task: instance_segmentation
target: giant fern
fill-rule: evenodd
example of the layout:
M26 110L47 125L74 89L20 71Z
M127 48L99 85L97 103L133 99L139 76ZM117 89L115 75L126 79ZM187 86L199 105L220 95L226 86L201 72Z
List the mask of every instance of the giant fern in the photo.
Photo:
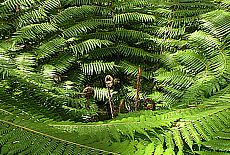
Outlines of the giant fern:
M81 0L62 0L58 1L50 0L35 1L27 0L5 0L1 2L0 13L0 40L0 96L1 129L0 148L1 154L144 154L191 154L195 152L200 154L211 153L222 154L229 153L228 133L229 123L229 62L229 19L228 4L226 0L217 4L227 11L218 10L213 12L209 12L217 7L214 3L205 0L195 1L188 0L170 1L151 1L147 0L133 1ZM105 108L108 101L108 90L104 88L104 75L111 74L114 78L119 77L121 81L120 85L112 87L111 91L116 110L120 102L125 101L124 105L127 111L131 111L137 93L134 85L139 67L143 69L140 97L141 103L146 97L151 98L157 106L157 111L144 111L122 114L115 119L102 122L93 122L101 119L102 112L98 112L98 107ZM86 98L83 92L84 87L90 85L94 88L94 93L91 99ZM90 102L90 109L85 107ZM166 107L172 110L162 110ZM199 24L201 29L196 31Z
M187 88L182 98L183 103L186 102L190 103L194 101L195 102L202 102L205 97L211 96L226 86L228 79L229 61L228 54L228 46L226 46L224 35L221 39L219 38L214 38L218 36L213 36L212 31L209 31L212 35L206 33L202 31L197 31L188 36L188 42L192 49L178 51L177 53L173 54L175 59L172 61L175 61L173 75L177 72L182 72L180 73L186 74L187 78L190 77L196 81L191 83L190 83ZM216 17L218 21L224 18L218 15L216 11L203 15L204 19L202 25L203 30L205 31L210 28L211 23L209 22L205 23L205 21L211 19L211 15L214 19L214 12L216 12ZM179 75L179 83L177 80L178 78L173 78L171 82L176 82L172 85L174 86L182 82L180 85L186 85L186 81L183 82L183 77ZM168 78L163 80L163 84L166 84L170 78L166 77ZM219 29L218 25L216 28L213 24L211 29ZM162 80L161 78L164 73L158 76L158 80ZM229 13L225 12L226 16ZM170 83L167 84L170 85Z
M61 149L60 153L68 150L70 144L77 146L79 150L75 152L84 153L87 149L87 153L95 154L98 151L103 154L112 153L117 154L115 153L127 154L126 150L130 154L134 154L138 151L140 154L162 152L171 154L184 152L199 151L196 153L201 153L208 150L209 146L212 150L228 152L229 151L228 142L228 136L227 131L229 127L229 106L219 103L214 106L209 106L207 99L203 106L191 108L172 110L174 111L161 111L157 112L147 111L120 116L114 120L108 122L86 123L88 124L69 122L55 122L46 118L43 116L34 116L27 114L23 114L23 111L18 110L17 112L8 110L11 105L1 104L1 131L3 137L1 139L1 153L10 153L14 151L19 153L43 151L58 151L55 149ZM30 137L32 136L38 137L34 140L42 142L35 143L38 145L30 145L30 143L34 143L31 137L32 142L28 140L27 135ZM217 144L218 139L215 138L219 138L222 143L225 139L225 143ZM219 94L215 96L215 98L221 102ZM24 134L25 136L17 136L21 134ZM53 141L46 141L47 138ZM134 146L138 144L138 149ZM13 133L15 136L11 137ZM226 133L225 135L222 131Z

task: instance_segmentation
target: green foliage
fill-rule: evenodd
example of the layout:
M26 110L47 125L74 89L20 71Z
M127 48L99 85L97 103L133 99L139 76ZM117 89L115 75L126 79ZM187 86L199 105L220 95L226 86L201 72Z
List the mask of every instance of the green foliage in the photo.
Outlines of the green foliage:
M222 89L227 86L227 83L229 79L229 56L229 47L225 45L229 37L225 37L229 34L227 31L228 27L223 26L227 24L226 19L230 13L221 11L214 11L201 16L203 17L201 27L203 31L197 31L189 35L188 36L188 42L191 49L181 50L171 55L174 63L173 69L168 73L164 71L160 72L159 70L159 75L157 75L157 79L165 86L165 92L169 91L173 95L173 91L168 89L168 85L175 88L180 91L184 95L171 96L178 99L179 97L183 104L187 102L188 104L195 103L195 104L203 102L204 98L211 96ZM219 25L215 24L217 20ZM221 32L218 30L221 26ZM220 23L224 21L224 25ZM223 35L222 32L226 32ZM186 78L191 80L185 80ZM184 87L186 89L180 89ZM164 74L169 74L167 76ZM213 33L215 30L215 34Z
M30 116L27 114L23 114L21 110L19 113L19 117L8 111L1 109L1 120L0 118L1 126L0 130L1 136L1 141L0 139L1 149L1 154L73 154L77 153L86 154L115 154L115 153L98 149L83 145L70 141L58 137L57 135L63 134L62 131L58 132L50 128L46 125L41 122L47 122L52 121L41 117L42 116L37 116L33 117L25 122L23 122L23 119L28 119ZM51 134L55 132L56 136ZM70 138L70 134L68 137ZM32 129L31 127L32 124Z
M45 0L43 1L4 1L0 10L1 16L2 29L6 29L7 33L1 33L2 42L0 46L4 46L7 42L10 45L3 49L2 60L8 59L6 67L13 62L11 70L4 67L1 72L1 76L9 82L14 81L24 81L19 84L9 89L4 88L3 93L9 90L8 94L14 94L14 91L18 92L18 97L26 96L26 94L37 94L32 96L39 98L38 103L41 107L45 101L44 108L47 106L52 109L58 109L66 113L71 113L80 109L84 111L85 103L84 95L81 94L86 85L91 85L96 88L104 88L103 80L106 73L115 76L123 74L128 77L131 74L120 64L131 61L130 67L138 66L142 62L146 61L151 63L159 59L158 55L139 45L139 41L143 41L147 38L152 38L153 36L138 30L138 28L128 28L126 25L130 23L141 25L155 22L155 16L140 10L124 12L117 11L119 6L117 2L109 3L106 1L63 1ZM82 117L81 113L76 113L74 119ZM149 79L153 77L151 72L146 72ZM73 85L66 85L66 81L71 81ZM26 91L27 82L31 88ZM29 74L28 78L24 79L25 74ZM82 112L87 115L92 112ZM55 104L57 97L60 101ZM125 82L126 78L120 77ZM135 8L137 2L133 2ZM92 101L92 107L96 105ZM139 61L140 58L144 60Z
M146 0L137 1L78 0L2 0L0 8L0 105L0 154L136 154L140 155L155 154L230 154L229 143L230 110L229 103L230 90L229 81L229 61L230 23L229 4L227 0L212 2L208 0L193 1L189 0L152 1ZM115 105L115 112L124 107L124 111L131 112L136 101L137 92L136 77L140 66L142 70L140 98L140 108L147 109L146 98L151 98L158 111L141 111L121 114L113 120L101 121L108 104L108 91L105 87L104 78L109 74L120 79L120 83L114 84L111 90L112 101ZM91 85L95 91L90 99L83 91L85 87ZM223 9L214 11L217 7ZM172 108L167 110L163 108Z
M17 44L23 43L27 41L34 41L38 39L42 39L46 34L54 32L57 30L54 26L48 23L43 23L39 24L34 24L23 27L23 28L15 33L16 35L14 39L14 40L16 43Z
M4 154L14 152L25 154L29 152L33 153L37 152L50 151L50 153L57 152L62 153L69 150L69 147L74 147L77 152L84 154L85 150L88 153L95 154L99 152L102 154L117 153L126 154L128 150L129 154L137 154L135 153L146 154L156 153L173 154L184 153L192 151L202 154L202 151L211 149L216 151L229 152L229 146L228 144L229 134L228 130L230 125L229 123L230 113L229 105L223 105L220 103L214 106L210 106L207 99L203 106L191 108L172 110L174 111L141 111L137 113L132 113L120 116L114 120L104 122L86 123L76 123L69 121L56 122L41 115L32 115L21 110L15 111L14 108L1 103L1 132L2 136L1 141L1 152ZM222 102L218 95L213 97ZM36 143L36 145L30 145Z

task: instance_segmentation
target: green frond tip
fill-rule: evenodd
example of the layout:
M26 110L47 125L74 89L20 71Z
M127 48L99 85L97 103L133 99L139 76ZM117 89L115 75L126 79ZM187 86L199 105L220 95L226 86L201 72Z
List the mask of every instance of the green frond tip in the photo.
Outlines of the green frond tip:
M219 132L217 133L216 133L215 137L219 139L221 139L230 140L230 132Z
M193 78L188 76L187 74L179 71L174 70L176 71L166 72L168 71L164 70L161 69L157 71L158 76L157 74L156 79L161 82L162 82L163 85L173 84L175 89L189 88L194 82Z
M130 75L136 76L138 72L138 66L133 65L125 61L122 62L121 63L120 61L119 66L121 66L122 69L125 74Z
M210 34L214 35L216 37L223 38L230 34L229 32L230 28L230 12L227 12L223 10L218 10L207 13L201 16L202 18L202 20L200 21L205 22L200 26L204 29Z
M196 153L200 155L229 155L229 153L222 152L210 151L193 151Z
M61 48L62 47L65 45L66 41L64 38L56 38L54 39L53 39L45 43L38 47L38 48L35 52L37 56L37 59L42 59L47 57L51 57L52 55L56 53L56 55Z
M17 69L18 68L25 71L31 71L33 70L32 66L35 66L36 62L35 61L35 56L29 53L23 53L19 55L15 58L15 60L17 65Z
M181 150L182 152L184 145L181 135L180 131L177 129L173 129L172 132L173 130L173 135L176 147L177 146L180 152Z
M35 10L30 12L28 12L23 15L19 17L17 26L20 28L27 25L32 24L41 23L39 22L44 22L46 20L47 16L44 10L40 9L39 10Z
M201 53L206 52L210 55L215 54L216 50L218 50L218 48L219 48L221 44L219 40L210 35L206 33L201 31L196 31L198 32L195 32L189 35L189 40L188 38L191 47L196 48L200 51L196 51Z
M77 36L80 34L84 34L88 32L90 32L95 29L101 26L108 25L112 25L112 20L108 19L104 19L99 20L90 20L82 22L79 23L67 29L63 32L63 35L68 38L72 37Z
M82 69L83 73L87 75L91 75L105 73L109 71L109 72L114 71L116 70L114 62L107 62L97 61L99 62L88 63L87 65L87 63L83 65Z
M14 11L15 10L15 6L21 7L25 9L24 10L28 9L29 7L35 5L37 2L37 0L6 0L0 4L4 7L4 8L6 12Z
M100 101L106 101L108 98L108 89L104 88L100 88L94 87L94 98ZM114 93L113 91L112 94Z
M108 15L109 11L109 10L105 8L98 6L82 5L84 6L76 7L78 6L70 7L64 10L55 16L54 17L51 21L52 22L57 24L61 24L64 23L69 20L73 19L75 17L81 17L81 18L93 15L102 15L104 12L106 16L106 10Z
M228 140L216 139L218 140L213 139L215 140L212 140L205 142L202 143L204 146L213 150L220 151L226 151L230 152L230 141Z
M204 70L206 67L207 63L205 58L200 55L195 52L197 51L191 50L187 50L185 51L178 51L176 54L176 58L180 63L181 61L181 64L185 66L184 69L185 71L190 73L191 74L195 73L195 74L200 72Z
M47 0L42 3L41 4L41 9L42 7L45 11L49 12L61 6L61 4L60 0Z
M47 35L45 34L51 33L57 31L57 28L53 25L49 23L42 23L40 24L34 24L23 27L18 31L14 34L16 34L14 38L14 41L17 43L23 43L27 41L31 41L41 39L45 37Z
M137 57L143 58L150 61L157 61L155 60L159 59L159 55L153 54L146 51L140 48L131 47L126 45L120 45L116 47L117 52L121 53L120 54L125 56L126 57L130 57L130 56L134 58Z
M60 73L64 73L66 71L73 65L77 58L75 56L74 57L72 53L68 52L60 52L60 53L57 57L48 63L52 65L55 66L55 70Z
M107 46L106 47L113 44L111 41L107 40L94 39L90 39L85 41L84 41L81 43L77 44L73 46L70 46L70 49L77 55L82 55L87 54L91 51L95 50L97 48L102 48L103 46Z
M125 14L121 14L115 15L113 19L114 23L118 24L122 24L132 22L144 22L142 23L147 22L145 23L149 22L153 22L155 19L156 18L152 15L150 15L139 13L123 13Z

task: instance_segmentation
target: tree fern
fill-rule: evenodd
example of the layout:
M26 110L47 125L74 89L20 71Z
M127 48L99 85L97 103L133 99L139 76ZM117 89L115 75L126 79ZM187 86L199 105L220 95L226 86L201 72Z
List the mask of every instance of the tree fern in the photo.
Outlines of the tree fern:
M228 79L225 73L228 72L228 47L225 46L225 41L220 42L221 39L215 38L211 35L201 31L197 31L190 35L189 34L188 41L190 46L193 50L179 51L175 54L173 54L176 61L179 61L179 67L175 62L174 68L178 68L171 72L175 73L179 71L179 72L183 72L189 75L185 76L190 77L197 82L192 82L184 93L182 100L183 103L186 102L190 103L194 101L196 97L196 102L203 102L204 98L211 96L226 86L227 79ZM208 19L209 14L213 15L212 13L208 13L204 18ZM177 78L173 78L174 83L178 83ZM179 81L184 81L182 80L182 76L179 76ZM166 78L163 83L164 84L168 83L167 82ZM161 75L157 77L161 80ZM177 84L171 84L175 86ZM185 83L185 81L181 83ZM202 24L205 25L205 23Z
M220 153L229 152L227 128L229 128L229 77L228 58L229 44L229 11L219 11L209 12L218 6L207 0L195 1L188 0L170 1L124 1L90 0L86 1L78 0L62 0L58 1L50 0L40 1L22 0L7 0L1 1L0 16L1 33L0 54L0 95L1 128L0 149L2 154L119 154L181 154L204 153L214 151ZM125 110L131 111L136 96L135 79L139 67L143 69L140 97L141 102L149 96L157 106L157 111L141 111L121 115L114 119L102 122L93 122L101 119L98 115L98 106L102 109L106 106L108 98L108 90L104 88L104 75L111 74L114 78L119 77L122 84L112 88L112 97L115 104L115 109L118 109L120 101L125 101ZM86 108L87 99L82 92L86 85L91 85L95 92L90 100L90 108ZM162 109L170 106L171 111ZM217 145L221 142L226 142L226 145ZM198 30L199 18L201 23L200 29ZM224 0L223 6L228 3ZM207 12L207 14L200 16L199 15Z
M204 140L202 134L208 135L210 140L216 137L225 139L229 136L221 134L222 127L228 128L229 124L229 121L223 121L219 119L220 124L213 123L217 120L218 116L223 114L227 116L226 119L230 118L229 115L229 107L223 106L220 103L219 107L210 107L190 108L172 111L172 112L161 111L157 112L145 111L137 113L129 114L108 122L88 123L88 124L69 122L55 122L38 115L33 118L22 121L24 117L31 117L26 115L21 115L21 111L19 109L15 122L10 122L14 116L15 111L8 111L5 109L10 109L9 106L1 105L1 122L7 126L2 125L1 132L5 138L1 138L2 146L2 152L7 152L11 151L20 152L25 154L29 152L40 151L53 151L62 150L63 152L72 150L69 145L77 145L79 149L80 153L86 149L93 154L98 151L102 153L108 153L104 149L119 153L126 154L122 147L116 147L120 142L124 147L129 146L129 152L134 154L137 150L132 147L133 143L142 146L141 143L143 142L147 143L146 148L142 148L142 154L156 152L162 152L164 147L159 142L163 140L159 133L164 134L165 140L167 148L164 152L179 153L184 152L186 142L192 149L196 149L193 146L201 144L200 142ZM14 135L23 134L29 134L28 137L37 136L37 138L30 138L32 141L27 140L27 136L14 136L14 139L9 139L11 131ZM212 146L215 151L217 147L214 142L211 140L202 144L202 150L204 146ZM228 151L219 145L218 150ZM9 146L6 144L18 141L20 141ZM207 122L206 119L211 117L212 121ZM64 130L65 130L65 134L58 134ZM211 126L212 126L218 129L214 131ZM42 135L43 139L37 143ZM47 138L52 139L52 141L46 141ZM137 138L138 140L134 143L133 139ZM101 145L97 145L105 143L105 148ZM208 129L212 130L212 134L209 133ZM36 142L36 145L31 145L29 144ZM198 121L201 125L197 128ZM21 130L13 130L15 127ZM99 146L100 150L94 148ZM11 130L7 128L13 127ZM21 143L24 141L28 141L25 143ZM178 151L175 147L179 148ZM18 131L20 133L14 133ZM126 145L123 143L129 143ZM210 142L211 145L207 144ZM46 150L43 149L45 146ZM89 137L94 137L93 139Z
M178 147L180 153L184 152L185 144L190 146L190 149L194 149L195 145L201 146L201 141L203 141L202 134L209 135L210 138L214 138L214 133L220 130L213 131L211 126L216 127L220 127L216 124L217 125L211 124L216 121L215 117L220 114L224 112L229 112L229 110L223 107L216 108L218 109L213 108L206 110L202 109L198 110L192 109L187 109L180 111L175 111L175 113L167 113L159 115L156 113L151 116L150 112L141 114L140 113L139 117L133 116L128 116L119 120L112 121L107 124L103 123L91 124L86 125L82 124L74 125L69 124L69 125L61 123L56 125L52 124L51 126L70 132L78 133L79 137L86 135L91 135L96 138L91 142L87 141L88 143L92 143L100 138L109 136L117 142L120 136L117 135L122 135L132 140L136 136L142 134L150 137L150 139L154 138L160 138L158 134L153 134L155 132L162 132L167 135L166 144L169 149L166 151L169 152L178 150L173 148ZM148 153L147 148L150 152L150 145L152 148L152 152L158 152L162 149L162 145L152 146L150 142L149 146L146 146L146 150ZM206 113L205 118L212 117L213 121L206 122L205 119L202 119L204 113ZM196 122L199 122L203 124L200 129L196 128L198 127ZM81 136L81 131L88 131L82 135ZM173 145L172 139L170 140L169 138L173 138L175 145ZM210 129L212 134L208 133L208 128ZM158 123L156 121L159 119L162 121ZM157 126L164 126L164 128L160 128ZM103 135L98 136L101 131ZM109 134L111 130L114 134ZM173 137L170 131L170 129L173 133ZM222 120L221 122L222 126L223 124ZM141 124L137 123L141 121ZM154 122L153 124L149 122ZM153 133L150 132L154 131ZM157 144L156 142L153 143ZM138 129L135 128L138 127ZM222 128L219 129L222 130Z

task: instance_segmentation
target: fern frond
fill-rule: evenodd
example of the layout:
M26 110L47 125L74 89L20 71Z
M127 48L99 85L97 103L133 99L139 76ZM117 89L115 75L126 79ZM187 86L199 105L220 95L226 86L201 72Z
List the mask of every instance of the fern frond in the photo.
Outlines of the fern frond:
M181 36L185 34L185 28L180 28L164 27L149 27L151 28L146 27L148 32L148 30L152 33L159 37L174 38Z
M195 121L193 126L194 126L195 129L196 127L197 132L200 134L201 138L207 141L210 140L211 137L210 136L203 128L203 124L201 122L197 121Z
M151 138L151 136L156 137L158 132L163 132L155 129L159 127L158 125L166 127L168 126L174 134L173 138L171 133L170 133L175 142L176 145L179 149L180 154L185 146L185 142L183 140L186 136L189 137L189 144L191 147L195 145L194 141L194 133L199 140L200 136L200 132L190 128L190 124L191 126L195 120L199 120L203 123L206 119L199 119L205 114L205 118L208 117L217 115L222 112L224 108L223 107L218 109L212 109L207 110L207 108L197 109L189 109L178 111L171 112L159 115L153 112L144 112L140 114L132 116L123 117L119 120L115 120L108 123L104 123L100 122L95 124L90 123L86 124L80 124L82 123L74 124L65 124L61 123L57 124L51 124L53 127L70 132L76 132L84 135L79 135L80 137L86 135L90 135L95 138L91 140L91 144L95 143L100 136L103 140L106 136L108 141L113 139L116 141L120 141L119 139L122 134L124 139L124 136L132 140L136 136L135 132L146 136ZM156 146L151 143L146 146L146 152L162 151L162 147L158 142ZM168 152L174 152L173 140L171 139L169 144L167 139ZM174 120L176 124L180 128L172 127L171 129L170 121ZM181 120L180 122L180 118L190 118L193 117L191 121L185 120L186 121ZM149 130L156 134L153 135L145 131ZM206 131L206 126L202 126L202 131ZM159 136L157 142L162 141ZM82 133L83 130L88 132L86 133ZM169 133L167 129L165 132ZM97 135L101 133L104 135ZM207 121L207 125L211 125L208 123ZM108 139L108 136L112 138Z
M196 151L194 152L200 155L228 155L229 153L222 152L210 151Z
M62 4L62 5L73 6L89 5L97 4L96 5L98 4L107 6L109 2L108 0L61 0Z
M15 59L18 69L25 71L31 71L34 69L32 68L35 64L35 56L30 54L31 53L23 53L19 55L18 55Z
M136 151L150 154L154 152L162 152L166 142L167 149L164 151L172 154L183 153L186 147L186 143L193 149L197 142L199 143L202 138L202 132L209 135L210 139L211 138L216 135L214 131L211 126L216 127L217 124L211 124L211 122L205 120L209 117L214 118L223 112L227 112L229 117L229 112L228 108L219 106L221 107L215 108L209 108L205 107L201 108L190 108L178 110L171 112L159 112L144 111L139 113L133 114L129 114L129 116L121 117L106 123L99 122L97 123L89 123L85 124L79 123L76 124L63 122L52 124L52 121L50 125L51 126L58 129L63 130L69 133L77 133L79 141L83 140L85 143L89 143L94 146L101 146L101 148L109 148L112 150L123 153L127 151L127 147L131 147L129 151L134 152L131 154L135 154L135 150L132 145L134 142L135 137L141 134L144 138L151 139L151 142L144 141L148 144L144 148L140 146L143 151L137 150ZM193 128L193 126L198 120L200 124L200 130L197 128ZM99 141L103 143L107 143L103 147ZM135 139L135 143L136 145L140 142ZM207 133L210 130L212 134ZM126 147L121 147L121 145L125 145ZM161 136L162 132L165 136ZM86 136L88 137L86 141Z
M151 38L152 36L146 33L144 33L140 31L132 30L122 29L118 29L114 32L111 32L97 33L91 35L91 37L95 37L100 39L114 41L121 41L129 43L131 42L132 43L136 43L142 41L146 38Z
M196 141L194 142L200 147L202 139L201 133L199 131L199 135L197 129L193 126L195 125L189 124L187 125L186 126L186 130L188 130L190 135L192 136L190 137L194 140L192 141Z
M193 150L193 141L191 136L188 130L186 129L188 128L182 128L180 131L182 136L184 140L191 150Z
M190 45L192 48L196 48L201 51L202 54L203 50L206 54L211 55L211 56L215 54L216 51L218 51L218 47L219 48L221 44L219 40L215 38L214 39L211 35L205 34L207 33L200 31L196 31L198 32L195 32L190 35L189 36L189 41ZM199 52L198 50L197 52Z
M204 22L201 26L209 33L215 36L216 37L222 38L226 37L229 33L230 29L229 30L230 24L229 20L230 18L230 13L222 10L215 10L217 11L210 12L206 14L202 15L202 21Z
M207 142L203 142L203 146L204 145L207 147L217 151L227 151L225 152L230 151L230 145L229 140L211 140Z
M205 9L201 9L189 10L178 10L173 12L173 15L178 17L182 17L195 16L206 13L212 10L213 9L203 8Z
M222 0L220 6L224 8L229 10L230 6L230 4L229 0Z
M155 154L163 154L164 151L163 146L164 145L160 144L158 145L157 145L155 150L154 153Z
M159 6L159 4L164 4L168 3L164 1L148 0L135 0L129 1L130 0L126 1L116 2L115 9L116 11L120 13L129 12L130 10L135 11L138 9L142 9L146 7L149 7L150 8L154 6Z
M219 139L223 139L227 140L230 139L230 133L228 132L217 132L215 135L216 138ZM221 128L224 129L224 128L225 127Z
M0 27L0 35L3 36L3 35L6 36L11 34L12 29L12 25L8 24L1 24Z
M108 15L109 11L108 9L102 7L96 6L92 6L84 5L79 7L75 6L76 7L70 7L64 10L52 18L51 22L53 22L57 24L65 23L67 21L74 18L75 17L83 17L87 16L100 14L101 15L103 14Z
M207 60L203 57L195 52L196 51L191 50L187 50L185 51L178 51L176 54L176 59L180 62L181 62L182 65L185 65L185 71L191 73L191 74L195 73L195 74L200 72L204 70L207 66L207 62L206 62Z
M183 146L183 141L181 137L180 132L178 129L173 129L175 130L171 130L173 131L173 135L175 143L175 144L178 148L180 152L183 150L184 144Z
M229 32L229 12L225 11L207 14L199 17L200 14L215 9L214 3L207 0L171 0L167 1L147 0L127 0L123 1L89 0L0 0L0 26L4 32L0 32L0 39L8 41L9 47L0 42L0 153L5 154L123 154L189 154L197 150L201 151L230 152L228 148L230 117L229 108L230 87L228 86L230 69L229 48L230 37ZM119 94L114 103L115 109L118 107L117 103L121 98L125 100L125 106L130 105L130 110L136 95L136 89L130 86L137 74L139 62L142 62L143 73L142 88L140 95L141 108L145 108L143 100L147 97L151 97L157 106L157 111L139 111L122 115L109 121L84 123L82 122L74 123L80 120L85 122L103 119L97 113L97 106L94 102L103 107L108 98L107 90L100 88L103 83L99 77L106 73L113 73L118 70L122 85L118 87ZM86 109L86 99L81 92L83 86L90 82L95 90L94 99L92 99L90 109ZM197 31L199 18L204 18L201 29ZM184 40L185 33L195 32L188 36L188 41ZM168 70L158 69L163 66L166 61ZM217 145L222 142L226 142L226 145ZM164 107L172 109L163 111ZM145 92L149 87L154 89ZM54 80L57 75L59 81ZM180 106L174 107L176 102ZM15 34L12 38L11 32Z
M136 89L132 87L126 87L127 91L127 93L125 97L126 99L132 102L133 101L135 101L136 95ZM140 99L143 99L143 95L144 94L140 93Z
M158 74L156 77L158 81L162 82L163 85L166 85L172 83L173 85L173 87L177 88L175 89L187 88L194 82L192 78L187 76L186 74L179 71L169 72L164 71L166 70L162 71L164 70L160 70L159 69Z
M79 55L83 55L87 54L91 51L96 49L97 48L102 48L104 46L108 46L114 44L111 41L107 40L94 39L90 39L88 40L87 40L81 43L77 44L73 46L70 46L70 48L73 52L74 53L79 56Z
M191 76L194 81L185 92L182 98L182 102L193 103L196 99L196 103L202 102L205 98L211 96L225 87L227 83L228 75L225 75L229 69L228 65L229 55L226 45L227 38L215 38L212 33L209 34L204 31L197 31L189 35L188 42L191 49L185 51L183 50L171 55L175 57L174 61L170 59L171 62L174 62L174 66L173 67L177 66L182 72L189 73L185 76ZM203 24L213 24L211 28L219 28L214 23L216 22L211 20L215 19L221 20L222 16L218 12L217 14L211 13L204 16ZM163 57L162 61L166 61L164 59L168 57ZM203 27L203 30L207 30L208 29ZM179 61L180 66L177 64Z
M156 18L152 15L143 14L139 13L135 12L137 13L127 13L115 15L113 19L114 23L118 24L122 24L132 22L144 22L142 23L153 22L155 19Z
M173 139L173 133L170 131L166 132L165 133L165 141L167 148L168 149L172 149L173 150L175 146Z
M110 25L112 24L112 20L108 19L103 20L103 19L101 20L92 20L81 22L65 30L63 33L64 36L69 38L71 37L78 36L80 34L84 34L99 27L99 26Z
M99 62L87 63L89 64L85 63L82 67L82 70L84 74L89 75L99 74L109 72L114 71L116 70L114 62L107 62L97 61Z
M60 7L61 3L60 0L44 0L46 1L42 2L40 7L46 11L47 12L49 12L59 7Z
M96 88L95 86L94 91L94 98L98 100L106 101L106 100L108 97L108 90L104 88L102 89L100 88Z
M121 45L117 47L116 48L120 54L125 56L128 57L140 57L145 59L146 60L153 61L158 59L158 56L154 54L152 54L148 52L146 52L146 51L139 48L132 47L124 45Z
M116 55L123 56L121 57L127 59L131 58L136 59L140 58L150 62L156 61L161 58L160 57L159 55L148 52L145 50L144 50L141 48L134 47L123 44L113 47L111 45L110 47L97 49L89 53L90 58L95 59L95 58L100 59L112 57Z
M152 36L150 35L149 34L138 31L132 30L120 29L115 32L117 37L118 37L118 39L126 40L132 42L137 42L147 38L149 38Z
M47 18L47 16L44 10L40 9L39 10L35 10L30 12L26 12L26 13L19 17L18 22L18 24L17 24L19 28L20 28L27 25L32 24L40 23L41 22L45 22Z
M60 53L57 58L56 58L49 62L49 64L54 66L57 72L62 73L63 73L68 70L72 65L73 67L73 65L77 59L73 54L66 52L62 52L64 53Z
M193 102L196 97L197 102L203 102L201 101L205 98L203 97L208 97L215 93L219 91L222 85L226 85L226 81L221 77L216 78L215 76L203 76L203 79L202 77L198 77L195 83L189 87L183 96L183 101L189 103ZM200 101L197 100L199 97Z
M20 7L23 8L24 6L24 9L28 9L29 7L34 5L37 1L35 0L7 0L2 3L0 4L3 6L4 6L5 11L9 12L12 11L16 10L16 7Z
M94 50L89 53L89 58L91 59L104 60L106 58L110 58L114 56L114 54L118 53L117 48L115 47L107 47L103 48L98 48Z
M47 23L42 23L40 24L34 24L26 26L22 28L14 34L16 34L16 35L14 39L15 42L19 44L20 43L24 43L24 42L33 40L42 39L46 34L51 33L57 31L57 28L51 24Z
M142 42L140 43L146 44L152 48L161 48L161 51L158 52L161 53L163 48L166 50L170 51L175 52L176 49L180 50L181 49L188 46L188 43L189 42L180 40L168 38L167 39L154 37L150 37L148 38L146 37L144 42Z
M53 54L57 53L58 50L65 45L66 41L64 38L56 38L54 39L53 39L45 43L38 47L38 48L35 52L37 56L37 59L42 59L48 57L49 57Z
M131 63L126 62L122 62L118 65L121 66L122 69L125 74L130 75L136 76L138 72L138 67L130 64Z
M43 65L42 68L42 73L45 77L52 78L57 74L57 72L54 66L50 65Z
M163 107L167 108L171 108L169 107L174 104L179 102L179 99L178 101L177 97L174 96L175 92L173 95L170 91L166 91L168 92L160 93L159 97L157 101L160 102L164 103L163 104ZM180 93L181 95L181 92Z
M1 120L0 118L1 126L1 131L4 130L6 131L1 133L1 141L0 139L1 147L1 151L2 153L6 153L19 154L17 153L25 154L36 153L34 154L47 153L51 153L51 154L55 152L62 154L67 148L71 147L76 151L80 153L81 152L87 152L87 154L92 154L99 153L99 152L103 154L115 154L117 153L110 152L83 145L56 137L51 135L48 133L44 133L40 131L37 129L30 128L25 126L19 125L13 122L7 121L9 120L4 120L4 115L1 114ZM14 122L21 123L18 121L22 121L23 120L18 120ZM47 132L45 128L47 128L43 126L43 129ZM66 150L67 153L70 150Z
M153 153L155 148L155 144L153 143L152 143L148 144L148 145L145 149L145 150L144 154L148 155L152 155L152 153Z

